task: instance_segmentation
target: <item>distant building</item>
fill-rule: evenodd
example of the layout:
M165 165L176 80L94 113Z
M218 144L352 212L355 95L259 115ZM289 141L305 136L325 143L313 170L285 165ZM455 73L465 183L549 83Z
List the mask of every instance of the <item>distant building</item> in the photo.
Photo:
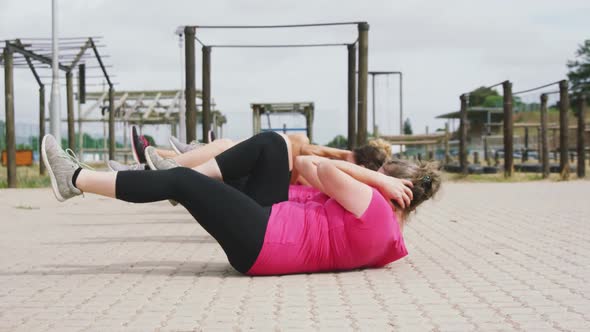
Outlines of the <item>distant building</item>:
M478 145L483 144L482 140L482 136L487 135L501 135L503 116L503 108L493 107L471 107L467 109L467 117L468 121L467 130L467 141L469 145ZM437 116L436 119L447 119L452 121L451 130L453 130L452 135L452 139L458 139L458 132L460 125L460 111L456 111Z

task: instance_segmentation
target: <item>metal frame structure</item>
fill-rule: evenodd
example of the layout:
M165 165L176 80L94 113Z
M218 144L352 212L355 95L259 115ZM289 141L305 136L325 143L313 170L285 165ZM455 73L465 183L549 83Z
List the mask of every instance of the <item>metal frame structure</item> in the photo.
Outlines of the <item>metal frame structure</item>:
M0 65L4 66L5 88L6 133L7 155L7 171L8 187L13 188L17 186L16 171L15 113L14 106L14 68L28 67L32 72L39 86L39 113L40 125L39 129L40 139L45 135L45 84L38 70L51 68L53 52L50 38L25 38L21 39L6 40L2 49L2 56L0 60ZM101 68L102 78L106 79L109 89L109 100L113 101L114 91L113 84L102 59L106 57L99 54L99 49L104 45L97 45L94 41L99 41L102 37L76 37L59 39L59 48L60 50L58 68L66 73L67 108L68 136L68 144L70 148L74 148L75 138L74 122L73 89L73 72L79 64L84 68ZM115 142L114 137L114 113L111 108L109 118L109 154L114 155ZM98 67L92 67L84 66L89 57L95 57L98 63ZM40 162L40 173L44 174L44 167ZM93 52L93 56L87 53L90 48Z
M141 130L144 125L159 125L163 124L170 125L172 135L176 137L179 123L179 117L184 108L183 90L146 90L142 91L119 91L114 94L114 123L124 123L123 145L126 149L122 151L116 151L125 153L129 152L127 148L130 142L127 141L127 125L137 125ZM78 131L82 143L82 123L105 123L109 114L105 111L111 108L107 91L101 92L88 92L85 99L92 102L86 109L80 108L77 122L79 126ZM219 110L213 110L213 116L216 133L222 130L222 126L227 122L226 118ZM200 99L202 95L201 91L195 91L196 98ZM92 152L104 152L103 148ZM80 155L84 151L82 146L79 151ZM198 99L195 103L199 106Z
M202 45L202 79L203 101L203 139L207 141L207 133L210 127L211 109L211 54L212 48L277 48L308 47L320 47L347 46L348 54L348 62L347 66L348 76L348 134L349 148L364 144L367 138L367 92L368 70L368 38L369 24L365 22L336 22L330 23L278 25L216 25L184 26L177 29L177 35L184 35L185 45L185 73L186 95L186 135L187 141L194 140L196 136L196 105L194 104L195 78L195 40ZM345 25L358 25L358 39L351 43L317 44L272 44L262 45L240 44L206 45L197 38L195 31L205 29L281 29L304 28L328 26L342 26ZM358 43L358 88L355 92L357 85L355 74L357 62L356 49Z
M251 105L253 120L253 135L262 132L261 123L261 118L262 114L270 114L274 113L283 114L296 113L304 115L306 119L306 134L310 141L313 142L313 132L314 106L314 102L300 102L296 103L252 103Z

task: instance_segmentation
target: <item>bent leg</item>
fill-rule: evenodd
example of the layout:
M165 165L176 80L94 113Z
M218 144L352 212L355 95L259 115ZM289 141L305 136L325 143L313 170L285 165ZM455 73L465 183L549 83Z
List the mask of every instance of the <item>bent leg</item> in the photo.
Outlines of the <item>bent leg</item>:
M192 168L196 167L214 158L218 155L235 145L235 143L228 139L218 139L208 144L180 155L175 155L171 158L175 160L178 164L185 167Z
M287 137L273 132L267 132L256 135L251 138L240 143L216 157L214 162L202 165L205 172L213 173L216 166L224 181L233 181L246 177L248 178L244 190L247 195L263 206L269 206L276 203L288 200L288 194L291 164L290 157L290 144ZM214 169L205 169L209 167Z

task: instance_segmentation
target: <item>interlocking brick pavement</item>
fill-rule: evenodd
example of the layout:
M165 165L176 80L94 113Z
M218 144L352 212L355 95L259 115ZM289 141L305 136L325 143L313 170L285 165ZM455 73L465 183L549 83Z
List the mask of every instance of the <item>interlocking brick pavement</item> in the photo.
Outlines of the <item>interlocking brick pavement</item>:
M422 207L405 230L409 256L384 268L349 272L252 278L239 275L229 266L220 248L181 207L173 208L166 202L142 205L120 202L92 195L62 203L55 201L49 190L0 190L0 331L125 331L256 330L487 331L590 331L590 181L574 181L565 183L536 182L512 184L446 184L438 198Z

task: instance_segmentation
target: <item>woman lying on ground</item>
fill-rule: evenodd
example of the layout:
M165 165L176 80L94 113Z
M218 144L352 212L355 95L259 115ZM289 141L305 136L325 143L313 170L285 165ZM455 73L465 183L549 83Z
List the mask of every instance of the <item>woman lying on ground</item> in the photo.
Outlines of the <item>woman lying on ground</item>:
M239 272L251 275L270 275L344 270L383 266L407 255L401 228L409 213L436 193L440 185L439 173L429 164L414 165L404 161L387 163L377 172L346 162L301 155L295 161L295 166L321 193L302 202L288 201L289 172L292 168L288 137L270 132L257 135L240 143L194 169L179 167L166 170L142 171L98 172L80 168L79 163L60 148L52 136L47 135L42 142L42 155L50 176L54 193L60 201L88 192L136 203L144 203L172 199L183 205L208 233L214 237L224 250L231 265ZM225 184L224 181L247 177L247 182L241 191Z
M151 159L161 157L174 160L177 165L191 168L199 166L235 145L236 143L228 139L219 139L211 141L211 136L208 144L193 143L187 144L181 143L176 137L170 137L170 143L174 150L166 150L152 147L151 156L145 152L150 143L142 135L138 135L135 127L133 125L131 133L132 150L136 165L127 166L111 160L107 164L112 171L131 170L142 170L149 166L154 169L154 163ZM391 145L381 139L371 140L366 144L351 151L311 144L307 136L300 134L287 135L291 146L292 155L293 159L300 155L311 155L340 160L348 161L375 171L379 169L384 162L392 156ZM300 177L298 171L294 170L291 179L292 184L299 183L308 184Z

